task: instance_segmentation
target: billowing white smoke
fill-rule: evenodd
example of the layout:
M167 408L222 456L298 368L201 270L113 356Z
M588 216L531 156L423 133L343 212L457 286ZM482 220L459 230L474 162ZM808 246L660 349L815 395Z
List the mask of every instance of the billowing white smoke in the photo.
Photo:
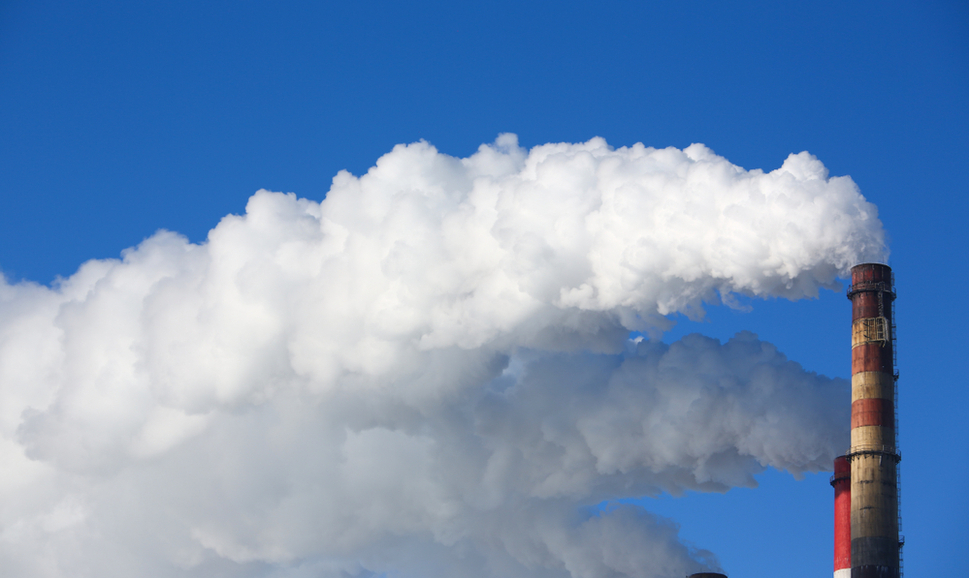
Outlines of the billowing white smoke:
M743 332L725 344L695 334L668 346L656 340L629 340L631 330L660 336L673 312L702 315L701 303L731 302L732 294L802 298L832 285L853 263L884 258L883 232L875 211L848 177L828 178L824 165L807 153L790 156L775 172L745 171L698 144L684 149L610 148L603 140L520 149L510 134L465 159L448 157L424 142L396 147L362 178L340 172L322 203L260 190L249 200L245 216L228 216L198 245L161 231L117 260L92 261L53 287L0 283L0 567L17 576L537 576L541 577L676 576L718 565L712 555L680 544L675 525L631 506L596 508L596 504L621 497L749 485L765 466L798 472L824 470L847 444L847 383L809 373L754 336Z

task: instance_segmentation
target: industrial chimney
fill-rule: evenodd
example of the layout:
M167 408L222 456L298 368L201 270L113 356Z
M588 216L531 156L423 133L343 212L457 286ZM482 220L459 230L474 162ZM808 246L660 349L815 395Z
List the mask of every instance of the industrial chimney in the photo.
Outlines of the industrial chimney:
M852 303L852 377L851 446L847 458L850 471L851 578L900 578L900 552L902 543L899 536L898 492L898 465L900 458L897 448L895 403L897 373L895 367L893 302L895 298L893 274L887 265L868 263L852 267L852 282L846 294ZM839 539L836 533L836 578L842 578L839 573ZM837 474L833 478L837 501L839 494L837 461Z
M834 502L834 578L851 578L851 486L850 465L846 456L839 456L834 463L834 473L830 482L835 491Z

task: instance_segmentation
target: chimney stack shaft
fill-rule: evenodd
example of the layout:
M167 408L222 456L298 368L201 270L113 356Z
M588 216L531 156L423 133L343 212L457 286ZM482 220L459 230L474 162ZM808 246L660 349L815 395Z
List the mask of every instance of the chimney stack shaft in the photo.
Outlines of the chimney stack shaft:
M834 474L831 481L835 493L834 504L834 578L851 578L851 512L850 465L846 456L839 456L834 463Z
M880 264L861 264L852 268L852 284L847 292L852 304L852 384L851 447L846 457L850 464L851 578L900 578L900 546L898 524L898 506L896 429L895 408L896 386L892 305L895 297L891 268Z

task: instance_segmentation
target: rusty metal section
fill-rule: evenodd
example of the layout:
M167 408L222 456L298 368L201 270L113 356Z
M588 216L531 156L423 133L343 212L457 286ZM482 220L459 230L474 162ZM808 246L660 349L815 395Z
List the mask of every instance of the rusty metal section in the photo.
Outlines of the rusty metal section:
M887 265L876 263L865 263L854 266L851 271L852 279L852 284L848 292L849 298L852 298L854 292L865 291L880 290L884 287L891 291L894 284L894 278L891 268Z
M880 398L863 398L852 403L851 420L851 426L853 429L866 426L879 426L889 428L895 428L895 414L893 401Z
M875 292L858 292L852 298L852 316L853 320L862 318L883 317L891 318L893 299L887 293Z
M877 343L866 343L852 348L852 372L855 373L867 371L877 371L892 375L893 371L893 352L891 346L882 346Z
M852 299L852 316L853 320L858 319L885 316L884 313L888 312L889 307L886 306L891 302L884 297L880 299L879 294L875 293L857 293Z

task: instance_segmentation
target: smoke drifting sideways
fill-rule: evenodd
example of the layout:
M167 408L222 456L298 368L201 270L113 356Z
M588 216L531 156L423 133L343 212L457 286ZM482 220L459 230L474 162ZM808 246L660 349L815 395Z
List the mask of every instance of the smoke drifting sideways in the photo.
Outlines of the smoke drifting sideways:
M322 202L259 190L248 202L245 215L225 217L200 245L162 230L116 260L93 260L53 286L0 282L0 563L11 576L392 576L529 577L672 576L718 567L714 554L681 543L676 524L632 506L595 507L616 498L748 487L767 466L797 474L827 469L848 442L848 383L807 371L752 334L742 332L725 344L696 334L667 345L659 340L673 312L702 317L704 304L730 303L735 296L806 298L833 287L854 263L885 258L884 234L876 212L849 177L829 177L823 164L807 153L791 155L777 171L743 170L698 143L685 149L612 148L602 139L521 149L514 135L503 135L468 158L447 157L425 142L397 146L361 178L341 171Z

